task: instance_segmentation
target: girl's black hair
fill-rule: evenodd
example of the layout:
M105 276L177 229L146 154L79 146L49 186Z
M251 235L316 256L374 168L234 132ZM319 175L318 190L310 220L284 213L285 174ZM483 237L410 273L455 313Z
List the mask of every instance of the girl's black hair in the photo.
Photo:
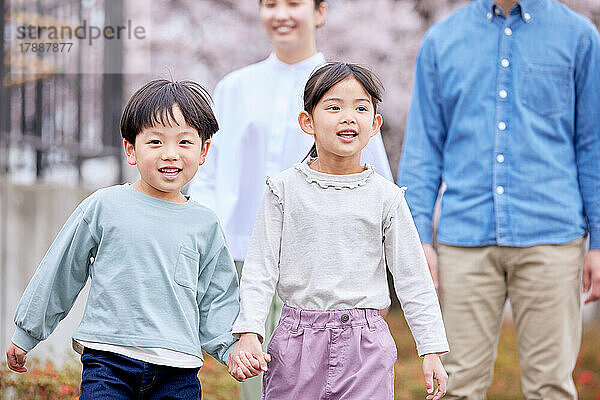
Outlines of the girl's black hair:
M219 127L210 105L212 100L208 92L198 83L191 81L172 81L164 79L156 79L147 83L135 92L128 101L123 111L120 124L121 136L130 143L134 145L136 136L143 130L160 124L166 126L172 126L172 122L176 123L172 107L178 106L187 124L196 129L203 143L215 133Z
M325 2L327 0L314 0L315 5L315 9L318 9L321 3ZM261 4L263 1L264 0L259 0L259 4Z
M377 111L377 105L382 99L383 86L379 78L371 71L367 68L356 64L341 62L330 62L314 70L306 83L303 96L304 110L311 115L318 103L327 91L340 82L350 77L356 79L371 97L375 114ZM314 144L303 160L309 157L316 158L317 154L316 144Z

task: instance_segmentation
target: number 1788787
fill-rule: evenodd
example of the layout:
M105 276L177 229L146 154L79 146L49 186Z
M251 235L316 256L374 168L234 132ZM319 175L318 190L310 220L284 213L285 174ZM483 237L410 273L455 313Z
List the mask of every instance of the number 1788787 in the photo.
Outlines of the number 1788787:
M38 43L23 42L18 44L22 53L33 52L37 53L50 52L70 52L70 51L74 43L70 42Z

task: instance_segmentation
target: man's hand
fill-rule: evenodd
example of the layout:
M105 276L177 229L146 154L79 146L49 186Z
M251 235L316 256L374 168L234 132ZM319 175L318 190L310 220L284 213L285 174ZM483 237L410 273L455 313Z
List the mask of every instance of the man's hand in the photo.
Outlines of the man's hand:
M248 378L256 376L262 371L267 371L267 362L270 362L270 356L262 351L262 348L257 334L253 333L244 333L240 335L240 339L230 353L227 365L229 373L237 380L241 382Z
M431 244L426 243L422 243L422 245L425 255L430 272L434 285L436 290L439 289L438 268L438 259L437 254L435 250Z
M27 368L25 367L26 359L26 354L28 353L11 342L7 350L6 354L7 364L10 369L16 372L27 372Z
M590 294L585 301L586 304L600 299L600 249L589 250L585 258L583 268L583 291L586 293L591 290Z
M427 393L431 393L425 398L428 400L439 400L445 395L448 376L442 364L438 354L425 354L423 362L423 372L425 380ZM435 379L437 382L437 389L434 394L433 392L434 387L433 382Z

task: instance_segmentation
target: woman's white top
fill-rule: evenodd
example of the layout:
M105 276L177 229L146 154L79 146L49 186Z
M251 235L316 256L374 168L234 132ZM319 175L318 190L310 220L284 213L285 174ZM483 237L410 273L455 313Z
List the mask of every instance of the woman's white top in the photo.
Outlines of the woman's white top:
M438 300L416 229L404 196L404 189L377 174L370 165L361 173L346 175L332 175L313 171L305 161L286 170L275 178L267 180L267 187L260 207L243 269L240 290L241 304L240 313L233 327L233 333L255 332L264 338L265 322L275 289L285 304L302 309L323 310L358 308L383 309L391 304L385 269L391 270L396 292L417 345L419 355L449 351Z
M298 115L302 108L302 96L305 83L313 70L325 62L324 56L319 53L309 58L292 65L281 62L273 53L265 60L230 73L217 86L214 93L215 112L220 128L214 137L205 164L201 166L188 191L192 198L214 210L218 216L226 233L229 247L235 260L241 261L245 258L248 244L262 195L266 176L273 176L301 161L314 143L314 138L301 131L298 122ZM363 161L374 165L379 173L392 181L392 176L381 136L377 134L363 151Z

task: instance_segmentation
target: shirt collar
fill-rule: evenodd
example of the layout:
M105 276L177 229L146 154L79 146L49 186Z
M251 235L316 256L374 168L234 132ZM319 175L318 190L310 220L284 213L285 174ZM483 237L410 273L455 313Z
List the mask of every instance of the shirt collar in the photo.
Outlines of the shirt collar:
M294 64L289 64L282 62L276 55L273 51L268 58L268 62L272 64L279 69L291 71L306 70L306 69L311 71L316 68L316 67L325 63L325 58L323 54L319 52L312 56L308 58Z
M516 11L514 8L511 13L518 11L522 19L526 24L530 22L535 18L535 13L544 0L521 0L515 5ZM491 21L496 14L496 9L500 9L493 0L478 0L479 4L481 5L484 12L484 16Z

